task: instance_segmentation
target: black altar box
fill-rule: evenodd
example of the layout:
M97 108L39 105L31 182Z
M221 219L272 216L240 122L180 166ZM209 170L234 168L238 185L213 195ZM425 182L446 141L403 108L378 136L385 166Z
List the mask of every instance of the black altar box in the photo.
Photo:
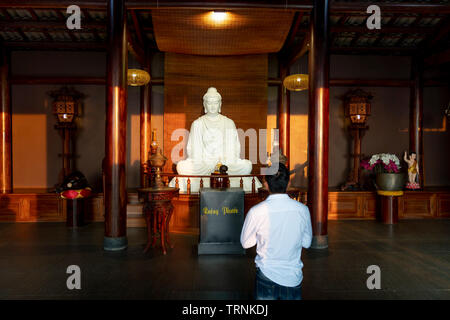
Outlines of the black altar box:
M198 247L198 255L207 254L245 254L245 249L241 246L240 237L244 220L244 191L240 188L217 189L203 188L200 192L200 237Z

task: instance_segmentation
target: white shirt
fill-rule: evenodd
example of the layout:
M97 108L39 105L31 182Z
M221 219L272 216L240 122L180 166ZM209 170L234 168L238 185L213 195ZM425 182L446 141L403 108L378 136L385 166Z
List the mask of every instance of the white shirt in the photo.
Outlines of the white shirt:
M301 260L301 253L302 247L309 248L311 244L312 236L311 218L308 207L292 199L286 194L271 194L266 200L256 205L250 209L245 219L241 235L241 244L246 249L257 245L255 262L265 276L274 282L282 286L293 287L299 285L303 279L302 270L303 264Z

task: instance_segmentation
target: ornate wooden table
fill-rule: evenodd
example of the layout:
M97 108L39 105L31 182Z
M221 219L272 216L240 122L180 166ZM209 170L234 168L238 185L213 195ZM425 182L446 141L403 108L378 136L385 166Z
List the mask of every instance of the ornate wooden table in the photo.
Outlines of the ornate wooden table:
M170 244L169 235L169 224L174 208L171 201L174 197L178 196L179 190L178 188L164 187L157 188L153 187L149 188L138 189L138 197L144 200L143 212L146 220L148 241L144 253L156 244L156 234L159 233L164 256L167 252L166 247L167 244L170 248L174 247Z

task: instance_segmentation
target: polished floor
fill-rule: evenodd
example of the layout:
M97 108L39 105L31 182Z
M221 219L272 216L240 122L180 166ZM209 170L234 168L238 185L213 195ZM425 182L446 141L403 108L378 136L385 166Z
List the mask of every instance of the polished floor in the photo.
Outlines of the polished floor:
M145 228L128 228L129 249L122 252L106 252L102 250L103 224L91 224L77 230L68 229L62 223L2 223L0 227L0 299L196 299L232 300L252 298L255 250L248 250L245 256L197 256L195 247L198 237L183 235L171 235L175 246L165 257L157 248L146 254L142 253L145 243ZM304 271L303 299L450 299L450 220L404 220L395 226L383 225L374 221L329 221L329 248L325 250L303 250ZM68 265L78 265L81 269L81 290L67 290L66 281L69 276L66 272ZM381 289L369 290L366 285L367 269L371 265L379 265L381 273Z

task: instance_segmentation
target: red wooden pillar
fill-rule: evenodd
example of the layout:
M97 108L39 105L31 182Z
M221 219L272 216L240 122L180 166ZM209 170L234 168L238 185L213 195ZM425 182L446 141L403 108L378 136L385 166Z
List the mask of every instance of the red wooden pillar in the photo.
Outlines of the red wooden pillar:
M279 88L278 116L277 117L278 121L279 137L279 144L281 152L287 157L289 164L290 148L290 96L283 84L281 84ZM289 73L289 68L284 64L280 61L279 66L280 78L282 82Z
M413 84L411 90L410 116L409 131L409 144L410 152L415 152L417 155L417 160L419 167L419 183L423 189L425 183L424 178L424 172L423 129L423 67L421 59L417 57L414 57L412 63L412 72L411 70Z
M150 81L147 85L141 87L140 92L140 158L141 167L140 170L140 179L142 187L147 187L147 183L145 173L147 169L147 162L149 158L150 147L151 143L151 91L152 89ZM141 67L150 74L151 57L149 53L146 53L145 60L145 65Z
M329 128L329 63L328 40L329 16L329 4L328 0L314 0L314 7L312 11L310 27L311 41L310 45L309 60L310 79L309 84L309 110L308 123L309 127L308 148L308 191L307 200L312 219L313 235L312 248L328 248L327 226L328 210L328 172Z
M127 194L125 169L126 165L126 134L127 112L127 50L126 27L126 14L124 0L108 0L108 36L107 89L107 102L105 144L105 188L104 192L105 202L105 226L104 249L113 251L127 249L126 224Z
M11 113L10 90L9 65L9 56L6 48L1 48L0 73L0 96L1 94L0 103L1 112L0 125L1 134L0 141L0 193L9 193L12 189L12 171L11 140L12 136L11 129Z

